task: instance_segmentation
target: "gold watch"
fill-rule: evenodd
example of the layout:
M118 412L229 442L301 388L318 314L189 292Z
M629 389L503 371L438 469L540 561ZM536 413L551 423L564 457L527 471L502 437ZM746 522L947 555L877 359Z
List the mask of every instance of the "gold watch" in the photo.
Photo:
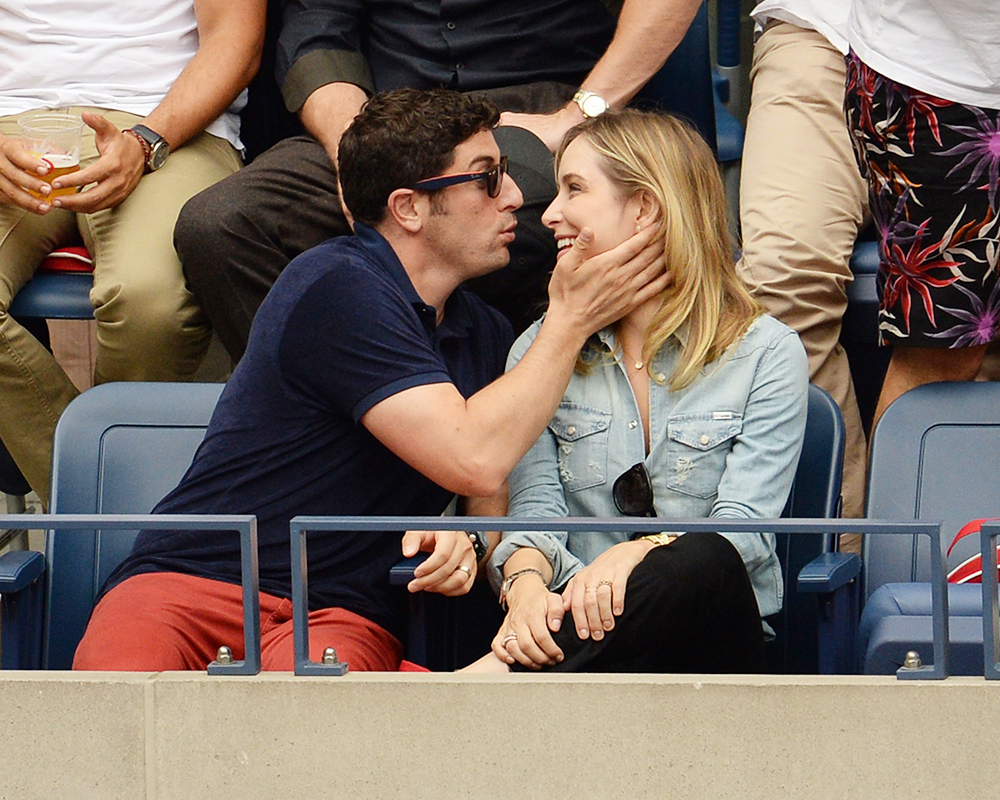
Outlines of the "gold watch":
M586 118L593 118L598 116L609 110L610 106L606 100L597 94L580 88L574 95L572 100L580 109Z
M678 538L676 534L660 533L649 534L639 537L642 540L649 541L658 546L668 545Z

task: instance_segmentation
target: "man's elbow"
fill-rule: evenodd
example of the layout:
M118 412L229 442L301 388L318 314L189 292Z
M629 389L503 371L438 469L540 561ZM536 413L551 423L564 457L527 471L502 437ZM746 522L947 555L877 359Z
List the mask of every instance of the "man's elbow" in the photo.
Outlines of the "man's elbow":
M492 497L502 488L507 477L506 472L498 468L496 464L477 457L472 457L458 464L453 485L446 488L462 496L469 497Z
M252 39L243 46L242 51L244 56L240 65L239 82L246 88L258 72L262 61L264 41L264 32L262 28Z
M247 86L258 73L262 59L263 40L251 54L245 66L243 76Z

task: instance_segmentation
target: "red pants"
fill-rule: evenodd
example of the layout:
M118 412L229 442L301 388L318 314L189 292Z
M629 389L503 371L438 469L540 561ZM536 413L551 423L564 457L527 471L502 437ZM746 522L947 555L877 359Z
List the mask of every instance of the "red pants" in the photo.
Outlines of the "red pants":
M139 671L204 670L216 657L219 646L229 646L236 660L244 659L242 587L235 584L175 573L166 572L137 575L116 586L98 603L73 661L74 670ZM376 624L352 612L334 607L309 613L310 659L320 662L324 648L334 646L341 661L347 661L352 671L396 671L400 665L402 645L396 638ZM291 601L260 593L262 669L276 671L291 671L295 667Z

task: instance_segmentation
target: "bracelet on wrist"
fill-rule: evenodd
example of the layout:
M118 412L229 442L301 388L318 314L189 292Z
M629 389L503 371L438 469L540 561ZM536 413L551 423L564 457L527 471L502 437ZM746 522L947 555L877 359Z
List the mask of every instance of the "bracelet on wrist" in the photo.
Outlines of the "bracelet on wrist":
M121 132L132 137L141 145L143 155L144 173L149 171L148 166L151 155L151 147L149 143L135 131L131 129L126 129Z
M465 531L473 546L475 556L477 561L481 561L485 556L488 550L488 541L484 532L476 531Z
M547 586L544 575L540 570L533 568L524 568L513 573L505 578L501 586L499 601L503 610L507 611L507 597L515 581L521 577L528 574L536 574L542 581L543 585Z

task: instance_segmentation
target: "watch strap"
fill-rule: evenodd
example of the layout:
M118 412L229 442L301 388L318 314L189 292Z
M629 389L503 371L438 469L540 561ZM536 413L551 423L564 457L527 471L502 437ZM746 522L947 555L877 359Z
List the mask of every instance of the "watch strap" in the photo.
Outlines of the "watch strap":
M146 172L152 172L162 167L165 162L170 150L168 142L162 135L143 124L137 123L129 129L136 137L145 142L146 162Z

